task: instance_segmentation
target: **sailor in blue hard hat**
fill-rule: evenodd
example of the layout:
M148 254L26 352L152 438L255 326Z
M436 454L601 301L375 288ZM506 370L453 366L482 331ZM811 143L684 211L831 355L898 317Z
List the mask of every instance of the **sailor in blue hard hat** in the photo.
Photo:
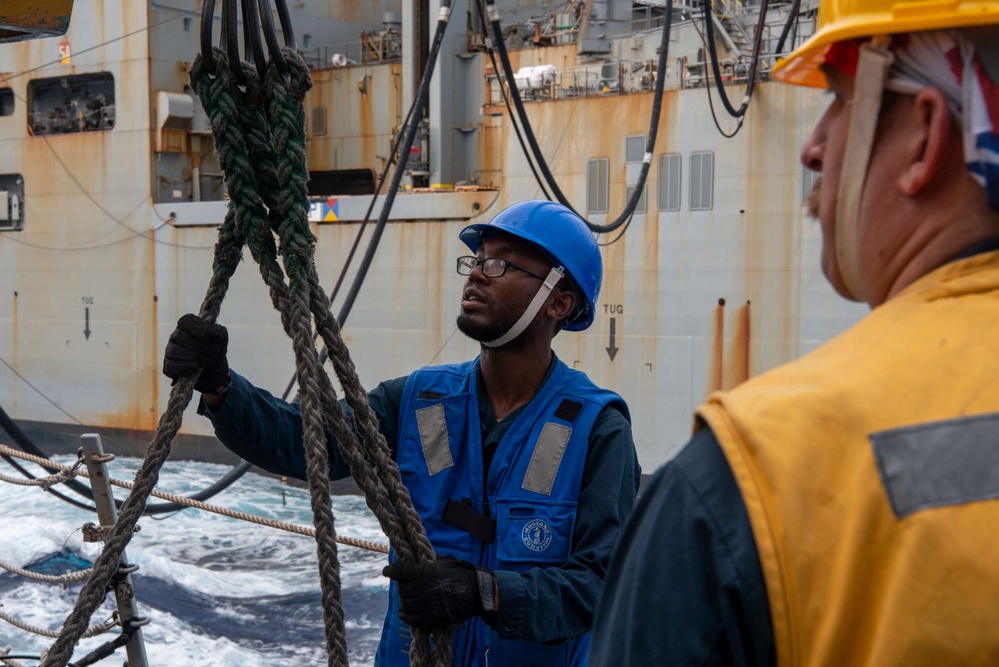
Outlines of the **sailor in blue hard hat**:
M602 276L601 253L585 222L564 205L547 201L527 201L505 208L489 222L469 225L458 235L474 254L457 259L457 272L465 277L457 328L482 345L478 360L422 369L410 376L401 412L398 457L405 481L436 549L454 557L429 564L394 562L384 570L393 582L383 647L389 665L393 656L405 656L406 624L434 627L463 624L455 639L456 664L496 664L528 666L584 665L588 655L592 617L610 555L610 535L616 535L635 501L640 472L632 438L628 408L619 394L597 387L584 373L567 367L550 348L560 330L583 331L592 324ZM447 464L441 464L436 445L442 438L450 443ZM470 603L467 593L477 588L478 597ZM433 461L448 468L439 473Z
M504 209L489 223L479 223L467 226L458 236L477 255L458 258L458 273L470 276L462 298L462 311L457 320L459 330L488 347L499 347L517 339L538 317L539 312L547 305L555 316L572 300L565 316L555 318L556 330L583 331L592 324L602 277L602 261L598 247L585 223L564 205L548 201L526 201ZM483 286L489 279L503 277L510 267L527 278L541 281L532 299L521 307L517 301L498 303L491 313L488 288ZM522 257L521 266L512 260ZM508 321L516 310L519 316Z
M560 330L582 331L592 324L602 276L601 253L585 223L568 208L548 201L528 201L506 208L488 223L469 225L459 236L474 254L457 259L457 272L465 277L457 326L482 346L478 358L461 363L421 368L404 377L384 381L368 393L369 402L438 558L432 562L404 561L393 554L383 573L391 579L388 607L375 664L408 666L412 627L457 627L453 641L454 665L582 666L586 663L595 606L619 531L635 502L640 474L627 405L617 393L596 386L583 372L567 367L550 348ZM202 369L197 389L205 394L199 411L211 419L217 436L230 450L273 473L306 478L298 405L284 403L229 369L226 359L227 331L191 315L182 318L167 347L163 371L170 377L191 373L191 364ZM330 433L330 476L337 480L351 473Z

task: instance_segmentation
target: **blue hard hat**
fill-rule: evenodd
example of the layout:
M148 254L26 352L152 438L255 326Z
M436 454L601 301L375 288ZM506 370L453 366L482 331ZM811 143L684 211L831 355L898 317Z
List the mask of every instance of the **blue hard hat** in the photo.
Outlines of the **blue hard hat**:
M525 240L538 247L558 266L563 267L567 276L585 297L584 311L564 329L571 331L583 331L592 324L602 279L602 260L599 249L591 233L583 220L564 205L546 200L533 200L515 204L501 211L488 223L479 223L466 226L458 236L473 252L477 252L485 233L495 230L499 230Z

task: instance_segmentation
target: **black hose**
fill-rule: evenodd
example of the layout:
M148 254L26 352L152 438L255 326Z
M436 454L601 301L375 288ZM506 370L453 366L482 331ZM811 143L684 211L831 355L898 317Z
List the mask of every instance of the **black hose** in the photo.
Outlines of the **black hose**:
M331 307L338 294L350 265L355 255L361 239L370 219L371 214L386 180L388 171L392 164L391 156L397 155L399 144L402 139L402 133L397 133L390 146L390 158L385 160L385 165L381 173L374 193L353 243L333 289L327 298ZM287 401L297 379L297 374L293 373L280 399ZM319 364L323 365L328 357L328 349L324 344L319 353ZM402 127L404 129L408 124L415 108L415 101L410 107ZM314 341L318 336L317 331L313 336Z
M211 485L186 498L190 500L201 501L209 499L228 487L246 473L252 466L248 461L241 462L221 478ZM32 455L48 459L48 456L33 443L0 406L0 426L6 431L21 450ZM152 515L177 511L186 508L184 504L173 502L148 504L143 514ZM90 487L74 479L64 481L67 487L89 500L94 500ZM93 507L77 502L50 488L49 492L65 501L88 510L97 511ZM58 472L59 468L50 468L43 465L44 469L53 474ZM31 479L35 478L22 468L21 472ZM116 498L116 505L120 508L124 501Z
M292 22L286 0L275 0L276 9L279 16L279 20L282 30L283 39L286 47L297 52L297 45Z
M266 57L262 43L257 6L254 0L241 0L241 8L244 16L243 27L245 59L254 65L261 80L266 78Z
M499 86L510 121L515 131L520 146L534 177L546 199L551 202L552 198L538 172L524 139L522 132L516 119L514 110L502 80L498 80ZM478 10L483 36L486 40L486 48L494 70L498 78L500 70L496 60L494 50L490 45L491 40L488 36L488 26L486 19L484 0L478 0Z
M236 0L222 0L222 20L221 33L222 47L226 52L231 63L240 63L238 16ZM246 86L246 80L241 67L231 67L232 74L240 86Z
M789 10L789 14L781 33L775 51L778 54L782 54L784 51L785 42L793 27L797 25L801 0L793 0L792 4Z
M548 186L558 201L581 217L593 233L606 233L614 231L630 220L643 193L651 163L651 157L654 152L660 117L665 80L669 41L672 24L673 0L666 1L666 21L663 31L658 61L652 115L643 164L635 189L626 205L625 209L612 223L600 225L589 222L573 208L558 186L541 151L528 119L517 87L502 33L499 14L495 7L495 0L485 0L495 43L500 56L508 88L523 129L531 148L531 152Z
M405 127L397 166L381 212L359 269L337 317L340 326L343 327L359 292L372 262L400 186L422 115L422 111L428 100L431 79L449 19L451 0L444 0L441 5L437 26L414 106L412 115Z
M258 15L260 20L261 28L267 48L271 58L283 75L288 75L290 70L288 65L281 51L281 46L278 41L272 17L270 0L257 0L258 10Z
M759 11L760 15L755 31L752 57L749 70L747 88L742 104L738 110L733 107L727 96L721 78L720 68L714 36L713 19L714 19L713 0L706 0L704 8L704 16L706 39L716 86L726 111L734 118L741 118L747 111L755 86L757 69L762 41L762 35L768 7L769 0L762 0Z
M212 41L214 14L215 0L204 0L202 8L202 15L200 35L201 53L207 72L214 74L216 70L215 62L212 47L213 49Z

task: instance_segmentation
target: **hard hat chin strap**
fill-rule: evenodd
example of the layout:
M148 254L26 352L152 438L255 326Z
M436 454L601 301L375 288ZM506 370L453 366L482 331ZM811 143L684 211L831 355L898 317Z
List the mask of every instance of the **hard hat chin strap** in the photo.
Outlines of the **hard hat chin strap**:
M860 276L857 235L863 194L888 73L895 58L887 48L887 40L874 40L861 46L856 75L849 128L837 196L835 231L837 265L849 298L859 301L866 301L866 296Z
M502 336L492 341L480 343L491 348L502 346L518 337L528 326L540 310L556 285L564 277L564 269L560 267L553 267L547 276L533 299L517 322Z

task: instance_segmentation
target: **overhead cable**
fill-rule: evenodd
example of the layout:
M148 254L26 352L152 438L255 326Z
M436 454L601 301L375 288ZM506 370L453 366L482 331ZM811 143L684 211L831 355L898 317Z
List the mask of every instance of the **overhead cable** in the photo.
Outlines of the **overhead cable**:
M793 28L797 29L801 0L793 0L789 9L789 13L786 21L778 40L775 53L779 55L784 53L785 43ZM792 49L793 47L794 37L792 37Z
M622 213L611 223L604 225L589 222L573 208L559 187L542 153L528 119L517 86L503 36L499 12L495 5L495 0L485 0L486 12L493 31L493 40L499 53L509 92L531 149L531 153L544 177L545 182L559 203L569 208L583 219L589 229L595 233L608 233L616 230L627 223L633 215L642 196L653 157L661 112L673 10L673 0L666 0L665 19L657 66L652 114L642 166L635 188Z
M503 79L499 77L500 69L497 63L493 46L493 40L489 35L489 29L486 19L483 0L478 0L477 13L479 17L487 52L497 79L506 110L522 151L534 177L546 199L551 201L552 197L546 188L544 182L538 172L529 149L526 144L521 130L516 118L514 109L512 105ZM506 85L511 85L508 80Z
M724 88L714 35L714 0L706 0L704 8L704 18L706 38L711 64L716 86L726 111L734 118L741 118L746 114L754 91L761 47L763 30L768 9L769 0L762 0L759 9L759 18L754 34L754 40L748 77L747 88L740 107L736 110L729 100Z
M378 247L401 183L422 115L423 108L427 105L431 81L451 13L451 0L444 0L441 6L434 36L411 116L405 127L397 165L378 220L357 273L338 314L337 321L342 329L364 281Z

